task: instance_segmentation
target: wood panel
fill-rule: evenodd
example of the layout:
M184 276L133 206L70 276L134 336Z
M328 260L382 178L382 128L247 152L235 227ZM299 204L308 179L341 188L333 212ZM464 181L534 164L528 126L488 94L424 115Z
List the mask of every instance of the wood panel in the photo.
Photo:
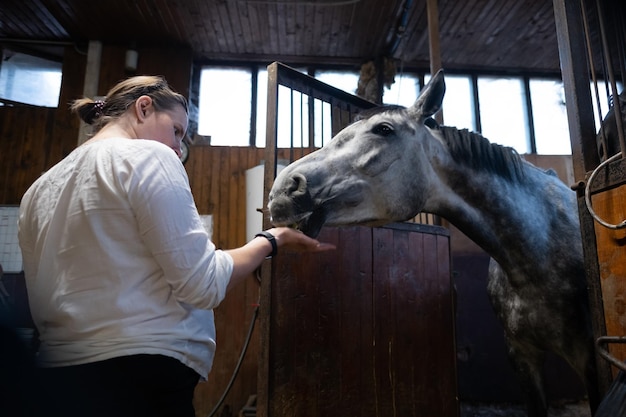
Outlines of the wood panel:
M606 228L595 222L595 230L604 314L606 326L606 335L622 337L626 336L626 229L614 230ZM594 195L592 200L594 212L604 221L613 224L618 224L626 219L626 184L622 186ZM609 344L608 351L620 361L626 361L626 344ZM617 376L617 369L613 367L613 376ZM607 349L607 345L603 345L603 349Z
M79 119L69 111L69 102L82 96L86 57L71 47L66 47L63 65L63 77L58 108L46 108L30 106L0 107L0 204L18 204L27 188L45 171L65 157L76 147L78 139ZM191 55L188 49L182 48L169 52L161 50L157 55L153 50L147 49L142 51L139 69L146 72L165 76L173 87L182 93L187 95L191 76ZM99 93L104 95L112 85L128 76L124 69L124 60L125 48L106 45L103 49L103 63L100 74Z
M72 48L64 48L65 57L63 65L63 76L58 108L46 108L30 106L0 107L0 204L18 204L27 188L44 172L75 148L79 123L75 116L70 115L67 104L71 99L79 96L84 75L85 58ZM76 84L75 80L82 80Z
M109 89L122 80L132 75L156 75L163 76L174 90L188 97L190 88L192 63L191 50L186 47L174 48L170 49L166 48L145 47L137 48L138 54L137 70L129 73L125 68L125 54L131 44L121 45L103 45L98 86L98 95L106 95Z
M54 120L56 113L55 109L31 107L18 107L12 108L0 107L0 134L2 138L0 145L0 165L2 172L0 179L0 201L4 204L19 204L22 196L25 191L44 170L48 168L46 151L53 138L49 126L50 122Z
M246 170L263 163L264 148L235 147L192 146L189 158L185 166L189 176L191 189L200 214L211 214L213 218L213 241L218 248L227 249L238 247L246 243ZM197 416L205 416L211 411L222 395L234 371L247 334L259 297L259 285L255 282L248 282L232 290L215 312L216 330L218 339L214 366L206 382L201 382L196 389L194 401ZM258 330L255 330L240 372L224 402L233 412L238 412L244 405L250 395L256 394L259 350ZM288 150L282 149L279 153L279 158L288 158Z
M400 224L381 228L351 227L323 229L319 239L337 244L337 251L315 254L279 254L274 261L271 281L262 283L261 338L268 369L267 380L260 379L258 415L266 417L295 416L457 416L459 412L456 387L456 360L449 246L449 238L444 229L432 226Z

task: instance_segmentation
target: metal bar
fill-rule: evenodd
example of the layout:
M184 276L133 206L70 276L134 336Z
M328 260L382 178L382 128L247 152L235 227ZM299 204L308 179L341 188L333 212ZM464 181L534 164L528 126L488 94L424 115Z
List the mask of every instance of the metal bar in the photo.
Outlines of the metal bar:
M254 65L251 69L251 104L250 127L250 133L249 144L252 148L257 146L257 135L258 97L258 67Z
M626 159L621 158L603 167L597 174L593 183L589 185L591 194L595 194L615 188L626 183Z
M626 343L626 336L620 336L622 337L614 336L605 336L599 337L596 341L596 347L599 354L611 364L623 371L626 372L626 364L616 358L603 348L602 345L612 343Z
M471 86L473 109L475 127L474 127L477 132L482 132L482 124L480 112L480 104L478 92L478 77L475 75L471 75Z
M603 55L605 57L609 79L612 92L614 109L617 129L618 133L618 138L620 145L620 149L622 157L626 156L626 147L624 139L624 134L621 121L621 104L618 98L619 92L618 94L613 67L611 53L608 43L603 11L601 1L596 1L601 39L602 43Z
M527 126L529 130L530 154L537 154L537 150L535 130L533 110L532 103L532 99L530 91L530 80L528 76L523 76L524 99L525 97L524 103L526 108L527 122Z

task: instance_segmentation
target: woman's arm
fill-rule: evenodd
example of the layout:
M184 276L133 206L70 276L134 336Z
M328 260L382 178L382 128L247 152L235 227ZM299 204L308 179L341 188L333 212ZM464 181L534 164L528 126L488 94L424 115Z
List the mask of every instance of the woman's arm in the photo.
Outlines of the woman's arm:
M234 263L233 270L230 281L227 287L227 291L239 283L252 277L254 272L262 263L265 258L271 254L273 249L270 240L262 236L255 238L242 247L226 251L233 259ZM335 248L335 246L327 243L323 243L311 238L296 230L284 227L280 227L267 230L274 237L279 254L282 248L288 248L293 251L302 252L318 252L330 250Z

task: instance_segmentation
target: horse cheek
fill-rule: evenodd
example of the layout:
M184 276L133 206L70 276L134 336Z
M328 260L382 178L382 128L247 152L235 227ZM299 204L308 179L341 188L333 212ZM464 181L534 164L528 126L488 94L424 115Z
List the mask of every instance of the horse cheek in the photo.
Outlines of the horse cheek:
M386 217L393 221L404 221L409 220L421 212L426 200L426 195L420 192L416 192L416 187L414 186L415 180L410 181L404 177L397 175L393 175L394 181L384 181L386 185L378 190L374 190L379 199L378 204L381 207L386 207Z

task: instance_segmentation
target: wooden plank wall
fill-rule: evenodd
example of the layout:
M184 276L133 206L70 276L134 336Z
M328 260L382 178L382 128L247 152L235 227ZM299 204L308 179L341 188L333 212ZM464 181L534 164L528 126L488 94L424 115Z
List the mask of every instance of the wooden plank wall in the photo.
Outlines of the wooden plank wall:
M279 254L274 264L273 280L265 283L261 316L263 350L268 357L261 362L268 367L267 380L259 380L259 416L268 417L311 416L458 416L458 406L449 238L445 229L431 226L398 224L378 228L358 227L324 228L319 238L337 245L337 250L318 254Z
M84 76L85 57L76 52L73 48L66 48L65 53L63 80L58 108L46 108L26 106L22 107L0 107L0 204L19 204L23 194L39 175L72 151L76 147L79 123L78 119L70 114L67 103L81 95ZM67 80L81 80L81 83L71 82Z
M58 108L45 108L29 106L11 107L0 107L0 204L18 204L24 192L41 173L65 157L76 147L78 139L79 119L70 113L68 105L72 100L82 96L85 73L86 56L69 46L65 51L63 66L63 77ZM190 51L182 49L158 53L153 49L140 50L138 73L164 75L173 88L186 95L189 88L192 64ZM124 69L124 60L125 48L117 46L104 46L102 53L102 66L100 71L98 95L103 95L117 82L129 76Z
M606 335L613 337L626 337L626 229L612 230L597 223L594 224L599 265L606 330ZM626 184L597 194L592 197L593 209L600 219L610 224L617 225L626 219ZM622 362L626 360L626 344L620 343L603 344L602 349L607 351L617 359ZM619 369L612 367L613 376L616 377Z
M192 146L189 158L185 166L189 175L191 188L200 214L211 214L213 218L213 241L218 248L229 249L246 244L246 170L263 163L264 148L232 147ZM217 349L213 369L207 381L198 385L194 401L197 416L206 416L213 408L222 394L235 369L241 351L260 295L258 282L248 282L232 290L215 312L217 339ZM234 385L224 402L235 414L243 407L248 397L257 393L257 367L259 356L258 331L256 327L246 356ZM289 157L287 149L279 150L279 159L285 159Z
M243 245L246 238L245 171L261 163L263 158L263 149L192 146L186 168L189 175L191 188L200 214L211 214L213 218L213 234L212 239L218 248L227 249ZM235 369L259 296L259 285L255 282L248 282L232 290L215 312L217 339L217 348L213 368L206 382L202 382L197 386L194 401L197 416L205 416L209 414L223 393ZM234 385L224 402L235 414L239 411L249 396L256 393L258 350L258 332L255 332Z

